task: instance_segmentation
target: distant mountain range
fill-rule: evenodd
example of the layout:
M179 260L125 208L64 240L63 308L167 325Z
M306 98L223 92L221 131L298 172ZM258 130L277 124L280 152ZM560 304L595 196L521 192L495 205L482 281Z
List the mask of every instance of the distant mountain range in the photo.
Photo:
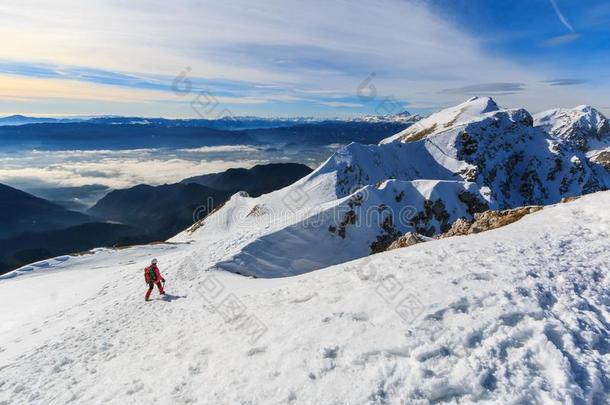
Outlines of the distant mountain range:
M308 147L355 142L366 143L376 143L388 136L404 129L422 118L404 111L401 115L369 116L347 119L277 118L242 117L214 119L176 119L129 117L43 118L18 115L0 118L0 150L13 151L37 149L44 150L102 149L175 148L195 148L203 146L232 145L272 145L279 148L295 146Z
M279 148L294 145L301 147L316 147L332 144L343 144L353 142L376 143L388 136L404 129L413 123L409 121L367 121L361 120L343 121L293 122L268 127L242 128L227 127L223 129L219 121L209 121L209 126L196 124L194 119L185 123L181 121L179 125L168 124L166 119L161 122L143 125L130 122L112 123L103 118L98 121L35 123L14 126L8 125L0 126L0 150L9 151L32 150L70 150L77 149L84 150L107 149L112 150L150 148L163 148L174 149L224 145L272 145Z
M31 124L42 123L60 123L79 122L84 120L87 118L62 118L40 117L33 117L21 115L10 115L12 116L0 117L0 126L15 126Z
M171 127L183 126L190 127L202 127L229 130L258 129L285 127L303 124L330 122L372 122L411 123L422 118L405 111L398 114L390 115L373 115L351 118L330 118L292 117L284 118L280 117L270 118L250 116L226 117L215 119L176 119L111 116L58 118L48 117L33 117L21 115L14 115L0 118L0 126L16 126L32 124L49 123L59 124L66 123L89 123L107 125L153 125Z

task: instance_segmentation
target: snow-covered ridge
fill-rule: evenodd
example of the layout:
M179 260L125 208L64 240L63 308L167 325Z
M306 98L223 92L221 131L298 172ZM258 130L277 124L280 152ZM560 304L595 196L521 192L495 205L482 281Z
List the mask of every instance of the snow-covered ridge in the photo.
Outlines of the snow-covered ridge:
M382 141L381 143L389 143L398 140L405 142L416 141L424 138L430 135L437 134L454 126L465 124L475 120L479 120L484 117L489 113L501 110L492 98L486 97L473 97L465 102L456 106L445 109L421 120L416 124L397 134Z
M452 223L459 218L472 218L472 207L469 197L486 209L493 205L473 183L424 180L412 181L389 180L377 186L367 186L349 196L321 205L322 209L303 211L294 214L295 221L260 235L241 248L237 254L218 263L215 267L241 274L269 278L296 275L348 261L366 255L383 251L400 235L410 232L432 235L447 231ZM265 203L258 203L248 215L257 217L252 223L270 230L268 221L273 221L274 212ZM200 232L205 232L205 225Z
M458 218L467 218L482 210L557 203L563 198L577 196L610 188L610 172L571 143L535 127L533 117L524 109L501 109L491 98L473 98L460 105L437 113L377 145L364 145L353 143L338 151L310 175L285 189L254 199L241 196L230 201L220 210L204 220L197 230L179 235L173 240L183 242L191 240L204 246L211 241L207 235L216 235L215 243L223 244L226 255L216 264L219 268L258 277L275 277L299 274L368 255L404 233L414 231L430 236L443 232ZM360 223L358 219L374 217L375 223ZM411 209L410 218L400 214Z

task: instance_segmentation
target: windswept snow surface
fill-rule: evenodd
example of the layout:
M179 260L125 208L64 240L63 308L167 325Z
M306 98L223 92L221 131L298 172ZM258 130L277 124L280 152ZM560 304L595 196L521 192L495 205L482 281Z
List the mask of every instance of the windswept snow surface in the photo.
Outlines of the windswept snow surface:
M97 250L94 254L53 260L0 278L0 404L128 403L277 404L409 404L484 402L498 404L536 403L553 404L609 403L610 399L610 275L610 192L600 192L569 203L548 207L509 226L481 234L445 239L396 250L294 277L270 279L252 279L213 269L214 264L227 257L230 246L211 241L205 250L196 241L119 250ZM145 303L142 268L155 255L167 280L168 297Z

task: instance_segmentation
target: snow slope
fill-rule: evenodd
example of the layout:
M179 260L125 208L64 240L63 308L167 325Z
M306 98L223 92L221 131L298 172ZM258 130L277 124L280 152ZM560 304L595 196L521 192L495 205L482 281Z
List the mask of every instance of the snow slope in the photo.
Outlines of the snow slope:
M409 181L388 180L377 187L367 186L352 195L325 204L315 211L301 211L291 215L299 220L288 226L278 227L272 232L263 233L241 248L236 255L217 264L218 268L241 274L269 278L296 275L347 261L383 250L398 236L411 231L426 234L437 234L448 230L451 224L459 218L472 218L467 205L460 199L464 193L478 197L482 204L489 205L475 184L450 181ZM266 222L264 217L273 215L267 205L258 203L252 211L257 218L246 232L253 233L252 229L270 229L254 225L258 221ZM210 231L205 225L198 234L204 234ZM435 201L436 205L427 205L427 201ZM302 219L298 214L306 214Z
M212 243L203 250L197 241L115 250L99 249L92 254L50 261L0 278L0 404L52 404L75 403L336 404L533 403L556 404L607 403L610 399L610 381L606 375L610 365L610 276L607 269L610 262L610 192L603 192L547 208L506 227L481 234L439 240L380 254L291 278L259 279L247 278L212 268L230 247ZM170 295L145 304L142 268L152 256L158 257Z

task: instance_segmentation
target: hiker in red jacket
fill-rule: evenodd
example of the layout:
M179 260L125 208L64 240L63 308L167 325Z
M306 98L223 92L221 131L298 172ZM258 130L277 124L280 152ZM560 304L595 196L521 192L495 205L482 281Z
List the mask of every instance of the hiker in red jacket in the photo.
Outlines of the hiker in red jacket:
M161 274L159 269L157 266L157 260L156 258L152 260L151 265L144 269L145 280L149 287L147 291L145 296L145 300L148 301L153 290L155 283L161 295L165 294L163 287L161 283L166 281Z

